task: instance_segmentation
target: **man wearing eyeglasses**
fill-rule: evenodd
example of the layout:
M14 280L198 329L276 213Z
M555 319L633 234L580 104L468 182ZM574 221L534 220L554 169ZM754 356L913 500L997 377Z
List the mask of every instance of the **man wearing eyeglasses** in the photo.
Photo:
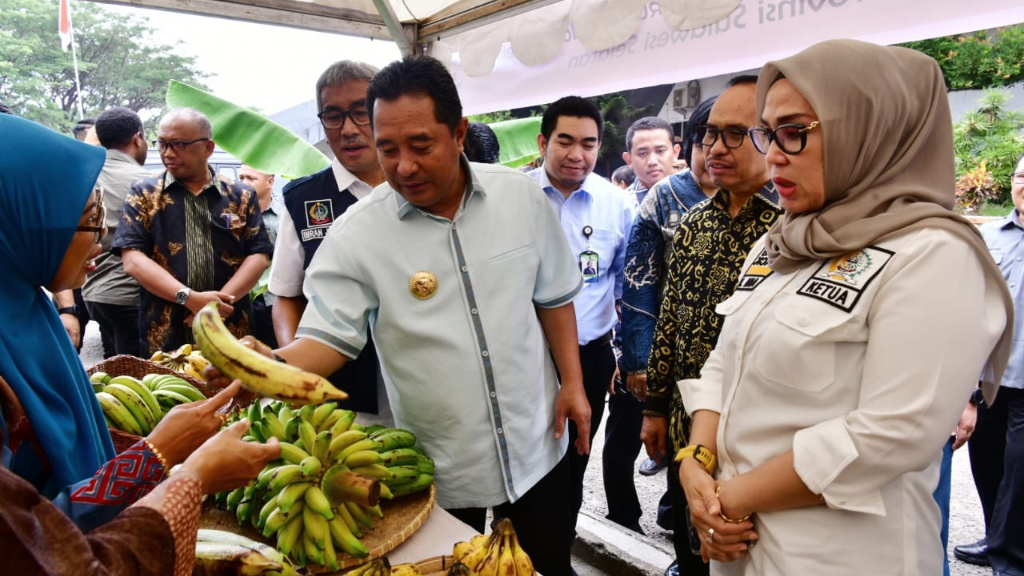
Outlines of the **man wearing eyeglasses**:
M332 64L322 74L316 84L318 115L328 144L335 157L331 166L310 176L293 181L283 189L286 214L281 220L270 273L269 291L276 296L273 308L274 331L279 345L283 347L293 340L307 302L303 294L305 271L331 226L349 207L370 194L374 187L384 182L384 174L379 164L366 105L366 95L369 82L378 69L365 63L344 60ZM378 382L378 366L374 345L364 347L359 357L329 377L330 381L351 395L344 406L360 412L379 414L386 405L382 382Z
M160 350L170 350L193 341L190 323L193 314L209 303L216 301L230 331L238 338L251 332L252 308L248 294L268 265L268 257L272 250L262 218L256 193L250 188L214 173L207 162L214 149L211 124L203 114L193 109L183 108L172 111L160 121L156 144L166 171L133 183L125 200L122 219L114 238L112 251L123 258L125 271L139 282L143 289L140 299L140 352L146 356Z
M756 126L755 109L756 76L740 76L733 79L712 106L706 125L698 128L706 169L718 190L709 200L699 203L683 215L669 249L673 252L668 261L665 299L660 310L649 361L642 436L649 454L656 458L679 451L683 458L692 455L681 450L689 444L690 421L679 395L678 380L697 377L719 336L723 320L715 311L715 306L733 294L744 261L750 248L770 227L782 211L762 154L758 152L748 134L749 129ZM689 512L679 479L679 459L677 455L669 469L670 489L672 495L678 575L708 574L708 566L701 562L699 541L694 542L689 523Z
M1014 327L1015 343L995 401L987 406L978 389L970 403L976 407L976 425L968 440L972 472L983 510L985 522L985 537L974 543L954 547L954 555L962 561L982 565L991 565L994 576L1024 574L1024 455L1024 349L1019 344L1020 334L1024 333L1024 263L1024 154L1018 160L1011 178L1011 195L1014 207L1006 217L983 225L980 229L993 257L1003 273L1015 304Z

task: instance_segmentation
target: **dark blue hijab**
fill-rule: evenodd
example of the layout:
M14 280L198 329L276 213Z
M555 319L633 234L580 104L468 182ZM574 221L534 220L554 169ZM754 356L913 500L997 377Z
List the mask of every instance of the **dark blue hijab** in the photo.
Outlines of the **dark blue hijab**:
M100 466L115 455L102 413L79 358L51 302L41 287L47 285L56 273L76 231L81 216L105 160L105 151L20 118L0 113L0 268L5 276L0 282L0 373L20 401L51 467L49 476L36 480L38 490L52 499L63 487L93 476Z

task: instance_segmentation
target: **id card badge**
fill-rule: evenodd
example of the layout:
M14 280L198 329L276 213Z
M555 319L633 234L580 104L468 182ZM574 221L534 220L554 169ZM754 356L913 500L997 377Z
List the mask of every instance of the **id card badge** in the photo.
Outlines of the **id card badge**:
M587 250L579 254L579 262L583 277L585 283L597 283L599 279L599 257L598 253L591 250Z

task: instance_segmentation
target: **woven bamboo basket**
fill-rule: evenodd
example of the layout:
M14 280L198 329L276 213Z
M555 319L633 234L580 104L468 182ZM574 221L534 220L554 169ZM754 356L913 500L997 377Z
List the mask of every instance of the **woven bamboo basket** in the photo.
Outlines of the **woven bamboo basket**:
M431 485L430 489L391 500L381 500L381 508L384 515L383 519L374 519L375 529L364 532L362 541L371 552L366 558L355 558L337 550L340 572L333 572L320 566L307 566L308 574L343 574L350 569L385 555L389 553L419 530L433 509L436 495L435 487ZM276 541L264 537L249 524L240 526L233 513L213 507L213 498L207 498L204 504L200 521L200 528L208 528L233 532L276 547Z
M129 355L118 355L97 363L88 369L86 374L90 375L101 371L113 376L127 375L141 380L145 375L153 373L176 375L199 389L208 399L221 390L215 389L204 382L175 371L165 366L154 362ZM120 430L109 428L116 453L120 453L139 441L140 437ZM239 404L247 406L256 396L243 390L230 402L226 409L229 410Z
M444 576L451 565L455 564L455 558L449 555L447 556L440 556L420 561L415 563L420 572L425 576Z

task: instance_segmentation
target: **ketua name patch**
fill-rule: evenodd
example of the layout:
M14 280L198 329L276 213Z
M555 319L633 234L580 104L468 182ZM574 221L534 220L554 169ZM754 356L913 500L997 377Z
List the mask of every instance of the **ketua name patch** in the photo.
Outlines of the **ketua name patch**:
M797 291L798 294L818 299L848 312L852 310L862 294L873 280L879 275L894 254L892 251L873 246L869 246L825 262Z

